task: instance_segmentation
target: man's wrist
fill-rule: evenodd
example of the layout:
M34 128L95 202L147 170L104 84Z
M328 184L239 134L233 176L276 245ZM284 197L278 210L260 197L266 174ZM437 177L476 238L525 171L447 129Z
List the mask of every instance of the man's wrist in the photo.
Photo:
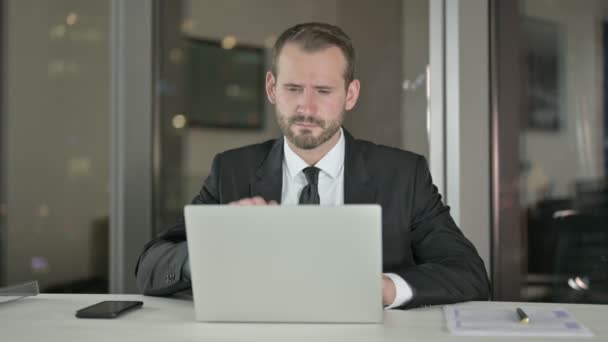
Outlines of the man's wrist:
M395 297L393 302L388 305L385 309L391 309L399 307L405 304L411 300L413 296L413 290L405 280L400 276L394 273L386 273L385 276L391 279L395 287Z
M386 306L391 305L394 301L396 297L396 289L395 284L391 278L383 274L382 279L383 277L383 305Z

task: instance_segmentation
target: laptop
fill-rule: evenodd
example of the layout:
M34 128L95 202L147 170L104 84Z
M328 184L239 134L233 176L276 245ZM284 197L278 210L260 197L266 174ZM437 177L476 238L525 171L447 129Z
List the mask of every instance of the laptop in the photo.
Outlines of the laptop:
M184 208L196 320L207 322L288 322L311 323L381 323L383 315L382 298L381 207L376 205L314 206L249 206L189 205Z

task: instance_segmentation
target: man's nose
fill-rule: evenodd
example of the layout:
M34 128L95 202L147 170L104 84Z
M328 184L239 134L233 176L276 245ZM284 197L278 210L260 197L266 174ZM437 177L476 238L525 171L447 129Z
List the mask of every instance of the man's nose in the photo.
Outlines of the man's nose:
M316 96L313 91L304 90L299 98L298 109L299 113L304 114L311 114L313 115L317 113L317 101Z

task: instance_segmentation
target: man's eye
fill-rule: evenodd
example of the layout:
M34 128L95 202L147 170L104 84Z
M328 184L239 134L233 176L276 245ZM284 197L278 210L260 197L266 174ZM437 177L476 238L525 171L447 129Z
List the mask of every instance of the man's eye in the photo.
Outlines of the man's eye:
M330 91L328 90L319 90L319 93L325 95L331 94L330 93Z
M287 91L292 92L297 92L301 89L300 88L294 87L289 87L288 86Z

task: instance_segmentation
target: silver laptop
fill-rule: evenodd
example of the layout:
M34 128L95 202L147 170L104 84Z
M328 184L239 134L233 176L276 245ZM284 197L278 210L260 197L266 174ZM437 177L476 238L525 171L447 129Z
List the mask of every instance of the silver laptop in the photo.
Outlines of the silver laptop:
M235 206L189 205L184 208L196 320L210 322L283 322L382 323L382 299L381 208L377 205L313 206Z

